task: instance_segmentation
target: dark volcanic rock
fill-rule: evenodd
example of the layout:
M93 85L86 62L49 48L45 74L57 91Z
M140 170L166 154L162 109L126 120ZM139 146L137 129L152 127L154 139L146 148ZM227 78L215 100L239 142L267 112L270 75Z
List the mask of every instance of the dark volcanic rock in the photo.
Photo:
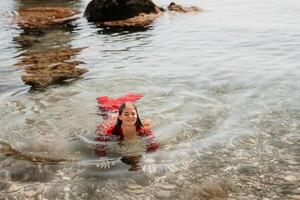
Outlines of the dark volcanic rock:
M86 9L84 14L87 18L88 21L93 22L100 22L117 21L135 17L143 13L144 14L157 14L161 12L159 7L154 4L151 0L92 0L88 5Z

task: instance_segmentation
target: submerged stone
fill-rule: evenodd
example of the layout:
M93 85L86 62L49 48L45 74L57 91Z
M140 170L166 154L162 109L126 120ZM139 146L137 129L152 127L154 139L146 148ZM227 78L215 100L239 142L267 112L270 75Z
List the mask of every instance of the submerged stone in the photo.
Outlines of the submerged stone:
M79 11L68 8L56 7L37 7L33 8L26 8L18 10L17 22L20 27L24 29L31 29L50 28L59 25L64 24L79 18L78 13L80 12Z
M12 183L8 189L8 191L9 193L14 192L18 192L16 191L22 190L23 187L21 186L16 185L18 184Z
M17 149L15 148L9 144L3 141L0 141L0 154L2 154L6 156L10 156L20 160L24 160L33 162L50 163L54 163L66 161L72 161L76 159L66 158L65 158L59 157L59 156L48 151L44 152L39 151L42 149L37 149L36 151L38 152L27 152L25 148ZM32 151L33 148L35 148L32 144L31 147L30 145Z
M172 190L176 188L176 186L174 185L168 184L164 184L160 183L156 185L158 187L165 190Z
M292 182L297 181L297 177L292 175L287 175L289 176L284 177L284 180L288 182Z
M231 181L230 181L226 179L206 179L200 184L194 184L188 191L187 198L188 196L188 199L194 198L192 199L226 199L229 195L230 191L233 191L233 187Z
M171 195L171 191L165 190L160 190L155 193L155 197L159 199L170 199Z

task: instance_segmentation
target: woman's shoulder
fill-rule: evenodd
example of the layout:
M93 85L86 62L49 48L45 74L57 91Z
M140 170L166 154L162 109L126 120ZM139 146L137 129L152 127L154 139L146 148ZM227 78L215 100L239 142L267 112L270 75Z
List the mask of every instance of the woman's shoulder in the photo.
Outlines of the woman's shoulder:
M153 132L151 128L147 127L142 127L137 131L139 136L148 136L153 135Z
M142 121L142 125L144 125L138 130L138 134L142 136L152 135L153 134L152 129L153 124L151 120L147 119L143 119Z

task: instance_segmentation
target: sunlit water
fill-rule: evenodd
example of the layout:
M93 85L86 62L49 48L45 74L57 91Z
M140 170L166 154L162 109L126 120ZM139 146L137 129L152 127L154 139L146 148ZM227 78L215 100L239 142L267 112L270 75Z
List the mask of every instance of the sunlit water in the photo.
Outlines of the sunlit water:
M184 5L194 5L203 8L207 12L192 14L167 13L155 21L147 30L133 31L120 30L114 31L105 30L81 18L73 22L72 28L51 30L43 34L24 34L13 21L13 12L19 8L39 6L63 6L80 9L83 13L88 0L60 1L8 0L0 2L0 139L19 149L25 149L23 153L37 153L54 157L76 159L74 162L65 162L57 165L37 164L4 156L0 156L0 197L22 199L30 191L37 191L36 196L44 196L48 199L94 199L131 199L155 199L165 195L170 198L185 198L186 189L209 178L221 179L227 177L237 188L232 196L238 199L260 199L274 194L263 190L257 193L247 190L247 184L240 180L245 166L263 173L262 170L272 173L280 171L299 171L300 113L300 25L300 2L295 0L251 1L232 0L220 1L177 1ZM128 172L128 166L120 161L118 157L99 160L93 153L93 138L96 125L103 121L97 107L96 97L104 94L115 98L130 92L146 94L137 104L142 118L150 118L155 124L154 131L157 139L161 144L160 151L150 154L143 154L140 171ZM55 47L87 47L72 59L85 62L78 67L89 69L83 78L66 84L53 86L43 91L32 90L22 82L21 78L24 68L15 66L23 53L29 50L51 49ZM274 198L285 198L287 194L276 191ZM170 1L155 1L159 5L166 7ZM7 184L15 184L16 190L5 188ZM32 45L26 46L18 41L30 41Z

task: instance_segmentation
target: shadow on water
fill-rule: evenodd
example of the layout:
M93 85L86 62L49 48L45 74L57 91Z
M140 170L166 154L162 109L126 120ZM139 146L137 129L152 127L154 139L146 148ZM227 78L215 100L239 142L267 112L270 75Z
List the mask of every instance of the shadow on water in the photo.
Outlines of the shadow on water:
M119 155L97 158L91 156L91 152L75 141L72 145L71 149L66 150L67 146L66 142L61 142L57 145L58 141L52 141L49 143L41 142L43 141L28 142L22 145L12 145L4 141L0 141L0 180L5 180L9 183L11 181L15 182L32 183L36 182L49 183L55 181L59 176L63 176L63 171L67 170L77 177L81 177L87 179L92 179L96 177L104 177L108 178L115 174L118 174L124 176L130 171L142 170L140 163L142 159L142 155ZM0 181L0 187L4 190L8 190L9 184L2 185ZM77 150L81 150L79 154L73 153Z
M61 26L56 29L42 29L44 28L38 29L30 29L22 28L22 30L19 35L13 38L13 42L17 45L16 47L19 51L23 51L31 49L37 49L37 51L40 46L41 48L42 49L47 48L51 49L50 48L61 45L66 46L71 46L68 44L72 41L72 37L74 37L74 29L76 28L76 24L72 23L68 23Z
M110 35L118 33L116 34L120 35L125 35L134 33L139 32L145 32L151 29L151 27L105 27L97 26L100 30L97 32L100 34Z

